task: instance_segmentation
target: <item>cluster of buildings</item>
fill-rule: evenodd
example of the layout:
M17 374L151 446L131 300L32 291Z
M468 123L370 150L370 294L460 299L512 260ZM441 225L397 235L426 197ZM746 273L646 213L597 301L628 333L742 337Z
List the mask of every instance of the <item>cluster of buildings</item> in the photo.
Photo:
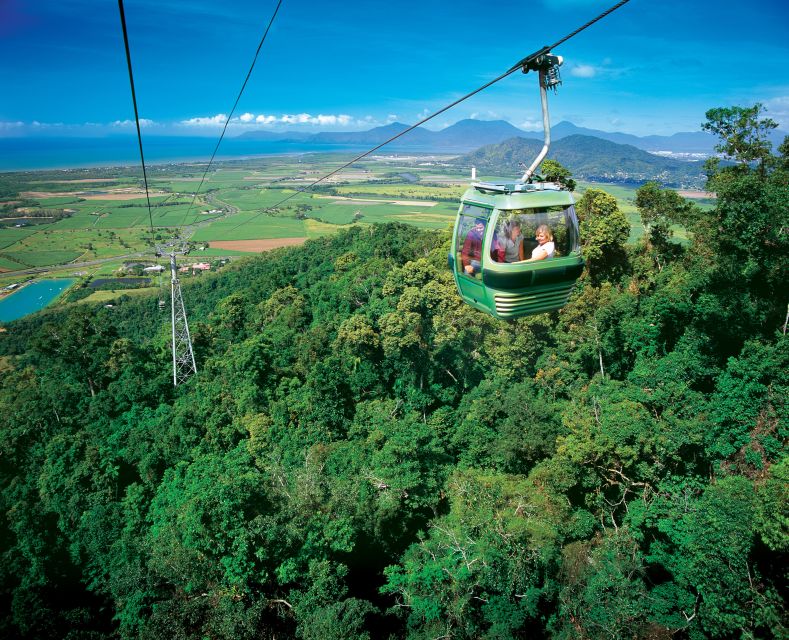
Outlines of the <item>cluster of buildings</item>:
M137 262L138 263L124 263L124 270L128 272L132 272L136 270L145 274L151 274L160 273L169 269L162 265L158 265L145 266L145 264ZM211 270L211 264L206 262L200 262L182 266L179 269L179 273L192 273Z
M179 269L179 273L187 273L191 271L193 273L197 271L207 271L211 269L211 265L208 263L203 262L199 263L193 263L195 264L181 266Z

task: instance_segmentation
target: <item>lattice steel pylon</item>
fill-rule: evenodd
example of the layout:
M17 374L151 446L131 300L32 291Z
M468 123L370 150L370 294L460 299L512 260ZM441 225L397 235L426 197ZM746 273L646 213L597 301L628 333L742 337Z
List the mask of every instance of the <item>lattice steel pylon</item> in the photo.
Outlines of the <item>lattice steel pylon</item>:
M186 382L191 375L195 374L197 370L189 331L188 322L180 285L177 275L176 255L174 250L170 254L171 282L172 343L173 373L173 382L175 387Z

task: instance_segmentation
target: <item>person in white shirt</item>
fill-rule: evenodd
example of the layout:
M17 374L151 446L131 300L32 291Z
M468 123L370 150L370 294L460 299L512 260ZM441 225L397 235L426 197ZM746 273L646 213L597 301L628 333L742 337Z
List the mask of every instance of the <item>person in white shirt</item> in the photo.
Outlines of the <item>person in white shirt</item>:
M531 257L528 261L536 261L554 257L555 245L552 232L548 225L543 224L538 227L535 234L538 246L533 249Z

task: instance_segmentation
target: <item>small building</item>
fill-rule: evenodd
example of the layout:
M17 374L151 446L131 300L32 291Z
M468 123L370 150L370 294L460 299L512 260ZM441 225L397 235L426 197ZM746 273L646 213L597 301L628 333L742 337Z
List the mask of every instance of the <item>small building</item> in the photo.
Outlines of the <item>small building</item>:
M206 271L211 269L211 265L208 263L203 262L199 263L196 263L190 266L194 272L198 270L202 271Z
M164 271L164 266L160 265L156 265L148 267L147 267L143 269L143 272L150 273L159 273L163 271Z

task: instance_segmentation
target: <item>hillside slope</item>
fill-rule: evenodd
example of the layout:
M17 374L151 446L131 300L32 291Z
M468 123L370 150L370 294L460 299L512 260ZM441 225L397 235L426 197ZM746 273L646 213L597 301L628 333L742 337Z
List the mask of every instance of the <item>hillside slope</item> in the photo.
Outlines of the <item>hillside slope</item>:
M639 184L651 180L656 180L667 186L700 188L706 178L703 172L703 162L683 162L650 154L630 145L625 145L589 136L571 135L552 143L547 158L559 161L570 169L576 178L595 181ZM456 160L455 164L460 167L476 166L478 170L497 175L520 175L543 146L538 140L516 137L495 145L487 145Z
M653 232L649 242L629 247L611 223L623 219L612 196L589 188L577 205L588 268L568 305L562 311L502 323L461 304L446 266L449 235L395 224L356 229L237 263L184 287L199 373L178 389L171 387L168 320L155 298L122 299L114 308L85 305L51 310L11 324L0 335L0 554L0 628L8 638L211 638L241 640L264 638L509 638L780 637L786 629L782 558L789 546L785 516L789 470L785 449L789 409L789 338L780 332L788 296L785 173L763 174L726 173L713 213L679 207L695 243L686 250ZM742 246L741 237L755 224L765 241Z

